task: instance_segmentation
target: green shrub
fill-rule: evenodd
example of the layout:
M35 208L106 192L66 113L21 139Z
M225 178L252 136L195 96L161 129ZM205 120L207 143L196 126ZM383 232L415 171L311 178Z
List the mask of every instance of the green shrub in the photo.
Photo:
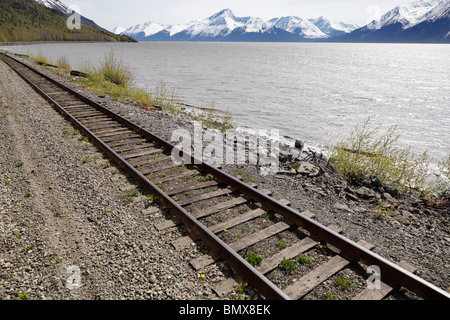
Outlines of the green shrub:
M298 266L298 264L297 260L293 259L289 259L283 258L283 259L280 263L281 268L285 269L287 272L292 273L294 269Z
M120 86L126 86L132 83L133 77L132 72L128 70L129 68L123 64L123 62L116 57L114 51L111 49L109 53L105 55L105 56L101 62L100 67L95 72L99 73L104 76L105 80Z
M65 56L61 56L57 61L57 66L66 71L70 71L71 69L71 67L66 57Z
M260 255L256 253L251 253L246 259L247 262L253 266L260 265L263 259Z
M349 138L342 140L331 148L330 161L341 175L351 183L358 183L372 176L377 178L383 185L397 190L403 194L410 194L416 191L427 196L441 194L449 188L448 169L450 161L449 159L440 162L441 170L447 166L447 178L441 177L436 181L430 173L430 161L427 150L419 155L415 155L409 147L405 149L398 146L399 135L396 134L397 126L393 126L381 134L379 128L369 128L370 117L360 125L357 125L351 134Z

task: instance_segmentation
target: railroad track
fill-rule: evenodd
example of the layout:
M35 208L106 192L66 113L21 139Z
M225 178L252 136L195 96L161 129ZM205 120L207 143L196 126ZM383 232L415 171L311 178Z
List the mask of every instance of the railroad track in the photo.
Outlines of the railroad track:
M189 228L189 235L173 241L174 248L183 249L199 239L209 248L208 254L198 256L190 261L193 268L199 270L221 259L232 268L236 281L249 283L264 299L302 299L325 281L347 268L359 268L366 278L381 281L373 281L375 289L368 286L353 296L353 300L384 299L402 286L424 299L450 299L450 294L413 274L413 268L406 264L395 264L372 252L372 246L364 241L356 243L342 236L339 229L333 226L324 226L314 220L314 215L309 212L300 213L290 208L287 201L273 199L268 191L258 190L256 186L244 182L178 149L170 143L66 86L8 55L1 53L0 57L56 109L86 136L141 188L158 199L161 205L172 214L172 219L156 226L160 231L181 224ZM289 267L312 261L308 257L313 250L322 256L313 258L317 263L311 264L299 278L284 285L276 284L270 280L275 272L284 266L286 279L290 277ZM218 294L227 293L236 283L232 280L226 280L215 289ZM173 162L171 155L174 150L188 160L186 164ZM369 267L378 273L371 276L365 271ZM264 257L253 254L257 247ZM254 263L250 258L251 255L260 259Z

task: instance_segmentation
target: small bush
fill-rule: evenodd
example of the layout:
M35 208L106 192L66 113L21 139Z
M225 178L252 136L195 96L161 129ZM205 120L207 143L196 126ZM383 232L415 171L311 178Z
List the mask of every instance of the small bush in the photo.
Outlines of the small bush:
M46 58L42 52L39 52L37 55L32 58L34 61L46 64L50 64L49 60Z
M57 61L57 66L64 70L69 72L71 69L71 67L66 57L65 56L61 56Z
M231 114L229 110L225 111L226 112L218 111L214 106L214 101L211 106L211 107L203 109L200 113L195 113L192 115L192 119L203 122L201 123L208 128L220 130L221 132L225 132L226 130L234 127Z
M124 65L123 62L116 57L112 48L108 55L107 53L101 62L100 67L96 72L104 76L105 80L120 86L124 86L124 87L132 83L133 78L133 74L129 71L129 67Z
M379 134L379 128L369 128L370 117L361 125L357 125L353 131L350 137L339 142L331 150L330 161L341 175L351 183L358 183L370 177L375 177L384 185L397 190L403 195L407 195L417 192L427 196L441 194L449 189L448 169L450 162L450 158L440 162L441 170L447 166L447 177L433 178L430 172L430 161L427 151L419 155L415 155L409 147L405 149L398 146L399 135L396 134L397 126L392 126L386 132Z
M181 114L182 110L179 104L179 100L174 88L171 92L167 87L167 85L165 82L161 81L157 86L153 94L154 100L154 104L161 107L165 111L173 115L177 115Z

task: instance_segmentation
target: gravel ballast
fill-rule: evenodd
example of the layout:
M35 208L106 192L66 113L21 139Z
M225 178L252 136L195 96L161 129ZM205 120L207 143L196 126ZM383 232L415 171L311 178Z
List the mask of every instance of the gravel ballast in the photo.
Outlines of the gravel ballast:
M196 253L175 250L171 243L175 238L185 236L179 227L159 232L154 226L166 219L162 211L146 214L148 207L152 205L144 194L128 200L124 194L126 190L132 190L136 187L87 142L80 141L72 126L67 122L1 61L0 66L0 92L2 105L0 109L0 196L0 299L16 299L25 294L34 299L219 299L212 288L229 276L228 268L219 262L197 273L187 262ZM314 177L285 171L274 176L262 176L257 166L227 165L222 169L232 174L244 173L256 183L259 189L272 190L274 199L289 199L293 208L301 212L307 210L315 214L316 220L325 225L334 224L343 230L343 235L355 241L363 239L375 246L374 252L394 262L405 261L417 268L417 275L445 290L450 286L450 243L448 206L443 208L430 208L417 199L397 200L381 194L362 200L355 188L351 188L327 170ZM186 119L176 118L162 112L149 112L133 106L85 92L83 93L169 141L174 130L181 128L193 131L192 123ZM389 215L381 217L374 213L380 201L396 207ZM319 299L324 295L313 293L312 297ZM328 287L317 289L328 293ZM61 79L73 86L78 86L65 79Z
M153 217L144 213L150 202L144 194L127 200L124 190L134 190L135 186L86 141L80 141L73 127L67 122L6 65L0 61L0 92L2 103L0 125L0 230L0 299L16 299L20 297L31 299L218 299L211 287L211 279L218 281L224 278L222 272L214 265L198 274L189 266L184 252L177 252L171 245L175 233L172 229L160 233L154 226Z

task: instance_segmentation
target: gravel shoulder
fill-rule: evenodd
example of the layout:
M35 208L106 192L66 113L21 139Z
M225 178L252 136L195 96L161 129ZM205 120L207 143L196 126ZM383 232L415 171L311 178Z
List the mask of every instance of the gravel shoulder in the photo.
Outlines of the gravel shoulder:
M154 226L165 219L161 211L148 216L146 209L151 206L145 194L129 200L123 191L133 189L134 185L90 145L77 139L81 136L73 134L74 128L22 81L17 75L1 62L0 67L0 100L8 106L0 105L0 266L0 299L17 299L20 294L27 293L31 299L219 299L212 288L227 277L229 270L222 264L214 264L198 274L187 263L193 252L177 251L171 245L173 238L184 236L182 228L173 228L160 232ZM227 165L222 168L232 174L245 175L257 184L258 188L272 190L274 199L289 199L293 208L301 212L307 210L315 214L316 220L325 225L333 224L343 229L343 235L355 241L363 239L375 246L374 252L394 262L405 261L417 268L417 274L445 291L450 285L450 241L449 206L432 208L419 199L395 200L378 193L364 199L358 193L357 188L350 187L332 173L325 170L314 176L284 171L274 176L262 176L258 167L251 165ZM170 140L173 131L181 127L193 132L193 125L188 119L175 118L161 112L148 112L134 106L84 92L86 96L111 107L115 111L166 139ZM80 273L81 288L69 289L66 280L76 280L77 269ZM380 201L386 204L385 217L375 214ZM308 162L319 168L325 167L323 161L316 159ZM79 86L66 79L60 79L72 86ZM72 276L68 271L76 270Z
M223 274L215 264L203 272L206 276L196 272L188 265L186 253L175 251L171 244L173 229L160 232L154 227L153 217L145 214L145 209L150 205L147 197L143 195L129 199L123 191L135 189L132 183L113 166L91 145L83 141L79 141L80 135L74 133L74 128L68 123L5 64L0 61L0 93L2 105L0 109L0 239L0 299L17 299L22 296L31 299L89 299L217 299L211 288L211 279L223 279Z

